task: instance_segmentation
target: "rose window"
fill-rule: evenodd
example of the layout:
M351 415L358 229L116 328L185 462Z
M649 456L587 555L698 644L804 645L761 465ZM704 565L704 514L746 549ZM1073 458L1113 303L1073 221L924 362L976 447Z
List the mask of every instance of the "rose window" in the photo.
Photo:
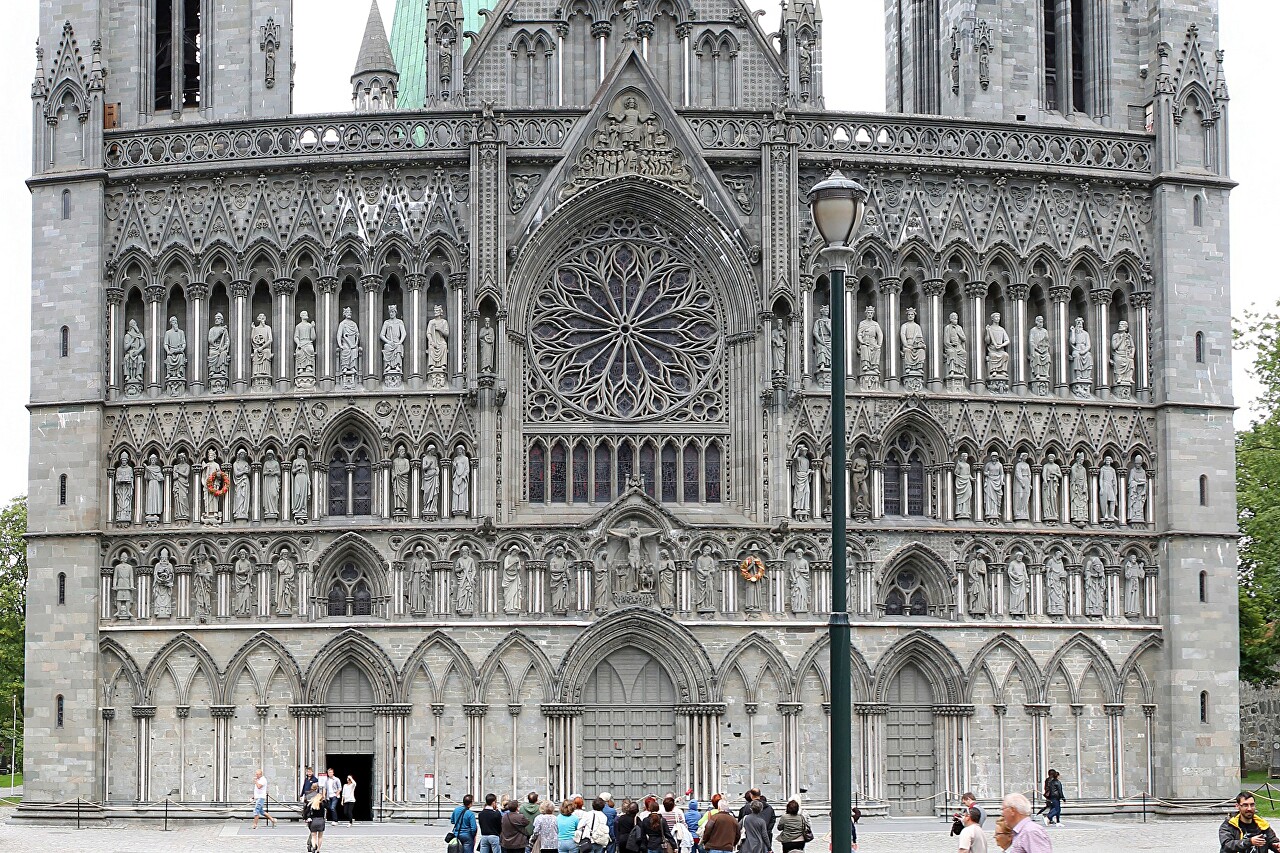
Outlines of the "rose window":
M721 324L719 304L709 288L700 284L692 267L674 256L658 229L626 219L594 233L595 240L582 243L561 264L533 301L529 325L532 362L547 387L568 406L590 417L618 420L659 417L684 407L701 411L717 396L702 393L720 368Z

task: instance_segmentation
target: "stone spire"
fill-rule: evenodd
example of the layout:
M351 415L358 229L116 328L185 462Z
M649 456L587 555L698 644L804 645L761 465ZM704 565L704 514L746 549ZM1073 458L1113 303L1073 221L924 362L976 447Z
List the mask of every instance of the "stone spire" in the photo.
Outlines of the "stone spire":
M372 0L369 16L355 70L351 78L353 86L353 109L358 112L371 112L395 109L399 76L377 0Z

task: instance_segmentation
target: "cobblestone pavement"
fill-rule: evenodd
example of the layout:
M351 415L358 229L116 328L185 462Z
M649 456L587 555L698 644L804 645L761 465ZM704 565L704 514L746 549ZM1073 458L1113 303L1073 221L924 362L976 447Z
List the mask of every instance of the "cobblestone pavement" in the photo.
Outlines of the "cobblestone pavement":
M14 811L0 808L0 850L30 853L67 853L71 849L108 853L233 853L305 853L305 833L300 824L281 821L277 829L250 830L248 821L233 820L181 825L166 833L157 824L128 823L82 829L9 823ZM1177 820L1161 819L1144 824L1137 821L1077 820L1051 830L1055 853L1130 853L1143 850L1216 851L1216 819ZM324 853L443 853L443 827L400 824L365 825L335 826L325 833ZM956 849L945 822L925 819L869 819L859 824L859 853L917 853L924 851L947 853ZM812 853L827 853L826 821L814 821L818 839L809 848Z

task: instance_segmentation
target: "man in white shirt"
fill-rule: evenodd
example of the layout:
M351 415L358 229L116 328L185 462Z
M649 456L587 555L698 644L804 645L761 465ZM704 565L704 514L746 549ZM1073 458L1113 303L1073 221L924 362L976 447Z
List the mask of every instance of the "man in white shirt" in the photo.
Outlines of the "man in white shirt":
M987 847L985 836L981 826L979 810L975 807L970 807L961 812L963 827L958 838L958 853L986 853Z
M257 829L260 818L265 817L271 827L276 826L276 819L271 816L267 810L268 788L268 782L261 769L255 771L252 799L254 806L254 814L252 828Z
M326 806L329 820L336 822L338 818L338 811L342 786L342 782L333 769L329 767L327 776L323 779L327 799Z

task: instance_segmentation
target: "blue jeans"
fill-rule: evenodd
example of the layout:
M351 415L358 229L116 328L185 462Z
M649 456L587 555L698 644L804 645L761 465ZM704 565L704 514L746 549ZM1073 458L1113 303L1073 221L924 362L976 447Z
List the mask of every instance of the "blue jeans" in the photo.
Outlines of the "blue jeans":
M571 839L567 840L558 840L558 853L577 853L578 848L577 843Z
M462 845L463 853L475 853L475 836L471 834L457 833L457 836Z
M1055 822L1060 820L1062 800L1050 800L1046 819L1051 822Z
M502 853L499 835L481 835L479 839L479 853Z

